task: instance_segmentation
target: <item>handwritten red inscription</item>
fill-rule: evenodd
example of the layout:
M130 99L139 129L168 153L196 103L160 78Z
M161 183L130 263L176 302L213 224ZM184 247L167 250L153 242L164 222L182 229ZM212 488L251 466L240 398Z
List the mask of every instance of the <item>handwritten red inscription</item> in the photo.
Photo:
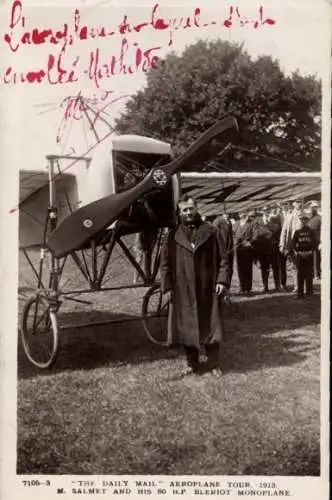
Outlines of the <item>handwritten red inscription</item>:
M100 88L101 81L119 75L131 75L141 72L146 73L151 69L156 68L161 59L157 54L161 47L151 47L145 50L139 46L136 42L130 44L126 38L122 38L120 48L118 54L107 54L106 58L102 61L102 53L99 48L89 52L88 59L88 67L83 70L84 74L95 84L96 88ZM3 76L3 82L7 84L30 83L41 83L45 81L51 85L74 83L79 81L81 74L79 67L80 57L76 56L72 61L65 66L63 62L63 56L66 54L64 46L61 51L56 57L51 54L48 57L47 64L45 69L39 68L24 73L15 71L13 67L9 66L6 70Z
M118 26L111 28L104 26L93 27L81 24L81 11L75 8L72 27L67 23L63 24L58 30L49 28L34 28L29 31L19 32L18 28L25 28L25 23L26 19L23 13L23 8L21 0L15 0L12 6L10 22L9 24L10 32L4 35L4 41L9 45L11 52L16 52L21 45L39 45L47 43L56 45L60 43L64 45L71 45L75 42L98 38L103 38L116 35L125 35L132 32L140 33L143 28L151 27L154 30L175 30L184 29L192 27L200 28L199 17L201 9L196 7L193 14L189 16L167 19L160 17L158 12L159 4L155 4L151 12L149 21L137 24L129 24L128 15L124 14L123 19ZM170 38L169 44L173 43Z
M45 82L52 85L77 83L83 76L90 78L98 89L102 80L119 75L133 75L139 72L146 72L157 67L161 61L160 52L162 45L143 47L135 40L130 41L129 37L138 36L145 29L168 32L168 45L173 44L173 33L178 30L191 29L204 29L212 25L230 29L235 25L252 27L256 29L265 25L271 26L275 24L275 20L265 17L263 7L259 7L258 16L250 19L240 13L239 7L230 5L228 17L221 20L201 21L202 11L201 7L195 7L189 16L169 18L162 17L159 4L155 4L150 12L148 20L137 24L131 22L129 17L126 13L119 24L115 26L91 26L82 22L80 9L75 9L70 23L64 23L56 28L44 27L38 27L26 28L27 20L23 10L23 4L21 0L13 0L7 32L3 38L13 56L23 47L28 45L37 46L47 44L53 47L52 51L41 66L24 72L16 70L13 63L6 68L1 78L2 82L6 84L17 84L21 83L38 84ZM87 67L84 67L80 57L76 54L68 61L69 46L72 50L75 44L94 39L103 39L115 36L121 37L119 49L112 54L103 54L99 47L89 53ZM66 54L66 63L63 61Z
M234 22L236 23L238 22L241 27L252 24L255 29L265 24L272 25L276 24L274 19L268 18L264 18L263 12L263 8L264 7L260 6L259 11L259 20L250 19L240 14L239 7L230 6L229 11L229 16L224 22L224 26L227 28L231 28Z

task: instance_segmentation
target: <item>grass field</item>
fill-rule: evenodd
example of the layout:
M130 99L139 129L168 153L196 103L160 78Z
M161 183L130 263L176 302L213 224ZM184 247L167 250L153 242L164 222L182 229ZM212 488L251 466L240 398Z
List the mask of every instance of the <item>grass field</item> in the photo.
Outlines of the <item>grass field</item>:
M185 365L183 354L178 349L161 347L148 342L139 320L142 290L102 293L93 295L94 305L83 308L79 304L67 303L60 320L69 322L129 317L133 321L62 331L61 348L56 365L49 371L39 371L28 363L19 344L18 355L18 473L65 474L166 474L235 475L239 474L270 475L319 475L320 471L320 325L320 299L318 290L312 299L297 302L290 293L264 295L259 291L261 287L257 268L253 287L257 292L256 296L245 298L234 295L225 312L228 340L224 347L224 377L218 380L208 373L201 376L176 377ZM120 258L111 269L111 282L132 279L132 273ZM33 279L23 259L20 265L20 287L26 292ZM70 265L66 271L67 286L79 285L79 280Z

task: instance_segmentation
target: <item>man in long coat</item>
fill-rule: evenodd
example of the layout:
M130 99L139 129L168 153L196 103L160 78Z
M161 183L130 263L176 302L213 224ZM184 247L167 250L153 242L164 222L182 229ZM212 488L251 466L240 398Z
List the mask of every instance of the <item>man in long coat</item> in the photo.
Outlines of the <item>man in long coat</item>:
M212 225L203 221L198 212L195 200L185 194L178 204L180 223L176 229L169 232L163 248L161 264L161 284L163 293L169 295L170 300L169 327L168 337L170 345L184 345L189 370L187 372L197 373L199 369L199 349L201 345L205 345L208 361L216 367L215 374L220 375L220 353L219 346L222 339L222 304L221 297L227 286L227 269L228 265L227 254L221 255L215 231Z
M301 223L299 217L301 210L301 200L295 200L293 203L293 209L285 219L283 223L280 236L279 249L282 255L286 256L290 261L292 266L292 270L294 287L294 292L297 292L297 270L296 261L293 250L291 249L292 245L292 241L294 234L296 230L300 229Z

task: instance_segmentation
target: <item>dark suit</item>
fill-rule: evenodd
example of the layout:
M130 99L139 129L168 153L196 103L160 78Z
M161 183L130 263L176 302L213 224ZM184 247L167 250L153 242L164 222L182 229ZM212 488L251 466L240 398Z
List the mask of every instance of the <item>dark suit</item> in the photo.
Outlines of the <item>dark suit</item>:
M260 219L257 223L254 230L254 246L256 250L258 259L260 263L263 285L265 291L268 291L268 280L270 267L272 267L273 276L276 290L280 289L279 258L279 243L281 228L278 218L274 217L269 220Z
M242 226L239 220L234 227L234 241L236 252L237 266L241 292L250 292L252 288L252 280L254 255L254 250L252 245L253 237L253 223L249 222L245 222Z
M231 222L226 221L222 216L216 218L214 222L214 227L215 227L219 245L221 253L226 253L228 261L227 287L230 288L233 273L234 253L233 228Z
M319 241L320 243L321 231L321 216L318 214L314 214L311 218L308 223L308 225L315 233L317 244L317 246L314 252L314 274L316 278L320 279L321 275L321 252L318 247Z

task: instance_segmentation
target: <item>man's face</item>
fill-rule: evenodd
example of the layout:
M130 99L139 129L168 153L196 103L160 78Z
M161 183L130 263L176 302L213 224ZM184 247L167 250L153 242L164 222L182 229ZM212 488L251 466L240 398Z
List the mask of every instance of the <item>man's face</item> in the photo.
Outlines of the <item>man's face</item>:
M228 213L225 212L222 216L227 222L229 221L229 217Z
M293 207L294 205L294 210L297 211L299 211L301 208L301 203L299 201L295 201L297 202L294 202Z
M194 200L190 199L186 201L184 201L179 203L179 214L181 219L185 222L192 222L197 214L198 212Z

